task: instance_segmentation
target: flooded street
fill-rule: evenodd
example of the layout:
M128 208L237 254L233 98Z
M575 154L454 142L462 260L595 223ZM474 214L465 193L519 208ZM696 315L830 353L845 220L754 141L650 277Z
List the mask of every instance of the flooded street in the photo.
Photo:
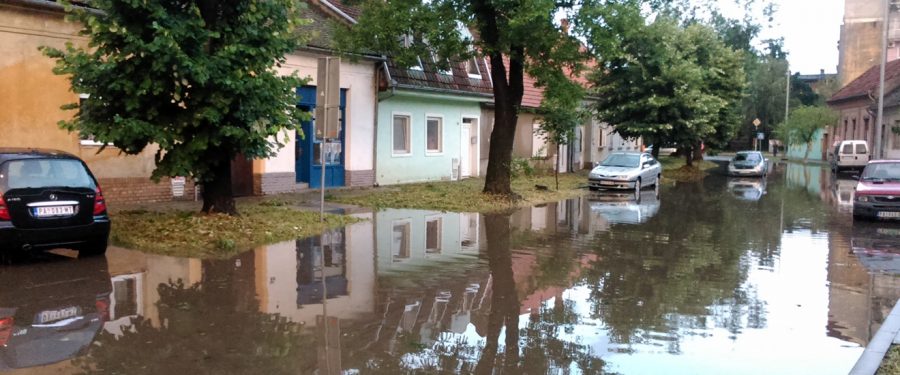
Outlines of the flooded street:
M645 190L639 198L602 194L495 215L402 210L387 210L363 216L369 220L318 237L263 246L228 260L173 258L111 247L105 258L79 260L48 254L28 263L0 268L0 284L19 286L0 291L0 367L13 373L210 374L341 374L452 373L503 374L586 373L657 374L847 374L900 295L900 223L852 223L851 212L854 180L834 179L827 170L814 165L780 164L767 180L710 176L701 183L664 184L658 191Z

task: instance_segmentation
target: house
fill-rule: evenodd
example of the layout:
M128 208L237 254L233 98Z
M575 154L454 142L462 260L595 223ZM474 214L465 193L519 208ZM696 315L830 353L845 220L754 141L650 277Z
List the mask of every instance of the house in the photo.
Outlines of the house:
M420 57L418 66L404 68L389 60L383 63L378 96L378 124L376 134L376 183L380 185L457 179L480 175L484 169L479 161L484 154L478 145L486 136L481 132L483 123L491 119L482 116L481 106L492 99L492 87L485 58L473 57L465 61L448 61L450 68L444 71L436 65L437 56Z
M543 117L539 110L545 91L536 85L536 80L526 73L523 81L524 92L518 115L513 152L513 158L530 160L532 165L538 168L553 170L556 166L556 158L560 158L560 172L568 172L592 168L594 163L601 162L612 152L621 151L641 151L643 146L642 140L628 140L616 133L614 127L591 116L581 125L576 128L573 141L568 145L563 145L557 154L556 147L548 142L543 134L539 131ZM488 160L490 133L493 128L494 109L493 102L488 102L482 113L482 117L487 119L482 131L485 136L481 141L482 170L486 170ZM572 77L587 88L590 83L582 77ZM589 108L593 102L592 98L586 97L582 105ZM504 62L508 68L508 61Z
M876 136L877 100L879 85L879 65L872 66L860 76L836 92L827 102L828 106L839 112L838 124L826 130L822 140L823 153L827 153L831 146L843 140L866 140L872 149L873 158L900 158L900 112L898 106L900 99L900 60L895 60L885 64L885 79L884 120L881 126L881 149L877 149L875 144Z
M838 45L839 56L838 71L838 80L841 86L845 86L865 72L879 61L881 54L882 29L884 15L882 3L878 1L862 0L844 0L844 11L843 22L840 29L840 39ZM890 17L887 60L891 61L900 57L900 28L900 9L891 6L889 17Z
M338 137L331 139L318 139L314 137L312 120L302 124L302 134L292 134L287 146L279 151L277 155L269 159L253 161L252 167L242 174L243 178L252 178L253 194L261 195L290 192L306 188L316 188L320 186L322 177L321 150L325 149L325 187L354 186L371 186L375 184L374 142L376 103L376 73L384 59L380 56L372 54L359 54L357 63L343 58L340 67L340 129ZM297 73L301 77L310 77L308 85L297 89L300 96L299 107L311 111L316 107L316 85L318 57L334 56L332 21L350 25L356 22L357 11L336 0L308 0L303 16L312 21L307 25L303 26L300 31L310 38L304 46L286 57L287 62L278 69L283 74Z
M101 151L101 145L86 137L60 129L57 125L59 121L71 118L75 112L59 109L63 104L79 102L80 94L72 92L67 78L53 74L54 61L37 49L42 46L64 48L67 43L83 46L89 41L78 33L82 25L65 20L64 6L54 1L34 0L11 0L0 3L0 77L0 134L0 147L29 147L55 149L71 153L85 160L99 181L107 201L111 203L150 202L178 199L194 199L194 187L190 181L163 179L158 184L151 181L150 176L155 167L154 158L156 148L151 146L139 155L123 155L113 146Z

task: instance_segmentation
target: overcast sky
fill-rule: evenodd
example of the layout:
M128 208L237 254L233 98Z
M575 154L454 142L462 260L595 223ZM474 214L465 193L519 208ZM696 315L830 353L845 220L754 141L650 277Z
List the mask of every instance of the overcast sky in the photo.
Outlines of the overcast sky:
M803 74L814 74L825 68L826 73L835 73L838 62L838 52L837 47L843 15L843 0L772 0L778 7L772 27L762 32L761 39L783 37L785 41L785 47L789 54L789 60L792 72L799 72ZM740 17L743 11L734 6L734 0L718 0L725 13L733 17Z

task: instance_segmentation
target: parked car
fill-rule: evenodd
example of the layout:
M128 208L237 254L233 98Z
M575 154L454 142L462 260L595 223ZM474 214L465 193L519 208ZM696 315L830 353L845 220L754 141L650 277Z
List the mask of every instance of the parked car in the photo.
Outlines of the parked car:
M611 153L603 162L592 169L589 175L588 184L590 190L609 189L633 189L637 195L643 187L657 185L661 177L661 164L648 153L622 152Z
M73 358L87 352L99 332L110 317L112 284L105 256L85 259L74 259L48 254L47 258L17 266L7 267L0 272L0 284L8 287L0 289L0 371L42 366Z
M768 172L768 159L766 159L760 151L739 151L730 161L728 167L728 173L732 176L751 176L764 177Z
M15 149L0 149L0 256L7 258L20 255L25 252L58 248L70 248L78 251L82 255L95 255L105 253L110 229L110 222L105 201L99 185L85 163L74 155L55 150Z
M900 160L879 160L869 162L861 174L854 194L853 213L854 219L872 218L877 219L900 218Z
M857 169L863 169L871 159L868 146L866 140L847 140L839 143L834 147L830 164L833 171L837 173L844 170Z

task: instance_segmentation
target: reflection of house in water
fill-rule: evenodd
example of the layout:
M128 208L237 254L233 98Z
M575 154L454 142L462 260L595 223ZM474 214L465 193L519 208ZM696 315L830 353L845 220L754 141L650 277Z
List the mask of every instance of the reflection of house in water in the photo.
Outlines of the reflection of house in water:
M871 241L872 234L856 226L852 227L842 227L829 232L829 258L828 267L829 293L829 312L828 327L829 335L864 345L872 338L900 296L900 277L894 274L867 269L864 264L853 251L853 243L862 246Z
M479 250L479 215L472 213L446 213L431 211L403 209L389 209L375 213L375 234L377 245L378 273L389 273L397 271L414 269L418 267L430 267L440 262L467 259L477 255Z

